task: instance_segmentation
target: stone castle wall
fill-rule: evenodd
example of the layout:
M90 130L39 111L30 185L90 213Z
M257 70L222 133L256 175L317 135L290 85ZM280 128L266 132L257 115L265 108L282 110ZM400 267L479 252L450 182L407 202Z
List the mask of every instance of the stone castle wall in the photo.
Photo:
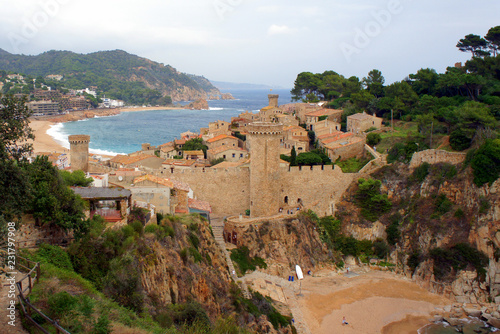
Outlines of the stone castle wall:
M193 190L197 199L208 201L212 208L212 212L219 214L242 213L243 215L250 206L250 173L248 168L220 169L209 169L177 170L160 174L159 176L176 180L188 183Z
M299 205L303 208L311 209L320 215L330 215L334 213L335 205L349 185L359 174L353 173L343 173L339 167L317 165L312 167L307 166L286 168L280 169L278 178L274 181L279 189L279 206L269 215L278 214L278 207L289 208L295 208ZM159 176L181 181L189 184L198 199L207 201L211 204L213 213L226 215L243 213L250 208L250 172L248 168L233 168L231 169L209 169L177 170L160 174ZM286 196L288 203L284 203Z
M462 163L465 159L466 153L450 152L442 150L429 149L419 152L415 152L412 157L409 167L411 168L415 168L419 166L424 162L426 162L430 164L443 163L457 164Z
M323 166L311 166L291 167L289 171L285 170L281 172L281 202L283 206L286 206L284 202L285 196L287 196L288 206L292 207L302 205L304 208L311 209L319 215L332 215L335 210L335 205L357 174L351 173L343 173L340 167L328 165Z

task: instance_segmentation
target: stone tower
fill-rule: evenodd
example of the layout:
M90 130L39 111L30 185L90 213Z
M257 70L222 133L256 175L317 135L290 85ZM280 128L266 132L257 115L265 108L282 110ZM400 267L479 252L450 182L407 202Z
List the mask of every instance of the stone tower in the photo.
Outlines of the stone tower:
M279 123L263 122L255 122L250 124L247 128L249 134L251 163L250 164L250 213L251 217L271 216L277 214L279 209L279 192L280 186L279 182L280 166L280 139L283 129L283 125Z
M270 107L278 107L278 101L279 95L277 94L268 94L269 104Z
M76 170L81 170L88 173L89 150L89 146L90 136L88 135L69 135L68 139L70 143L70 152L71 170L75 171Z

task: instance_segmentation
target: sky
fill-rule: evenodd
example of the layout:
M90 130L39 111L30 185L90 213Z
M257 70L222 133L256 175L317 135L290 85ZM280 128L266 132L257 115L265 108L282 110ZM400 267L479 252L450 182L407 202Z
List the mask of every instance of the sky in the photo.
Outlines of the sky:
M80 53L119 49L172 66L182 72L201 75L211 80L244 83L264 84L291 89L298 74L306 71L317 73L332 70L347 77L354 76L364 78L372 68L380 70L388 83L401 80L422 68L433 68L439 73L443 73L447 67L470 58L469 54L462 53L455 47L458 40L471 33L484 36L489 28L500 25L500 1L488 0L465 1L461 0L311 0L307 1L285 0L33 0L13 1L1 0L0 19L0 48L12 53L33 55L52 50L67 50Z

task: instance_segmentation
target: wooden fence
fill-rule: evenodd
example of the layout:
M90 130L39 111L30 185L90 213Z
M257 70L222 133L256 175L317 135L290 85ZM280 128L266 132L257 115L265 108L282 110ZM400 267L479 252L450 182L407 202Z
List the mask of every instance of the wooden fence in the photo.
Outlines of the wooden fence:
M34 284L40 277L41 271L39 262L34 262L24 258L17 256L16 266L28 271L28 273L16 283L18 291L18 297L20 306L19 309L22 317L37 330L42 333L51 334L33 319L33 314L35 313L42 317L46 322L54 327L57 334L71 334L59 325L58 323L47 316L31 304L28 296L31 292ZM35 265L31 268L29 267L33 264ZM26 263L24 265L20 262Z

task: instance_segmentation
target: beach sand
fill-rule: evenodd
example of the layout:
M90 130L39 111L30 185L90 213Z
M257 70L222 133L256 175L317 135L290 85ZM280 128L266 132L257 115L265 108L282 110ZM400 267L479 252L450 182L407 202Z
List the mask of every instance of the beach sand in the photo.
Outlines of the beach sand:
M57 142L49 135L46 133L54 123L49 121L35 120L30 120L30 126L35 136L35 139L32 143L34 152L37 153L44 152L48 152L69 153L69 149L65 148Z
M412 282L402 277L389 272L370 270L366 272L359 271L359 276L355 272L349 275L337 274L327 277L314 277L306 276L302 283L302 296L295 298L311 333L320 334L334 333L347 334L351 333L364 334L376 333L393 334L417 333L418 329L426 325L437 311L436 309L451 304L451 301L441 296L431 293ZM345 315L348 325L343 325L342 320Z

